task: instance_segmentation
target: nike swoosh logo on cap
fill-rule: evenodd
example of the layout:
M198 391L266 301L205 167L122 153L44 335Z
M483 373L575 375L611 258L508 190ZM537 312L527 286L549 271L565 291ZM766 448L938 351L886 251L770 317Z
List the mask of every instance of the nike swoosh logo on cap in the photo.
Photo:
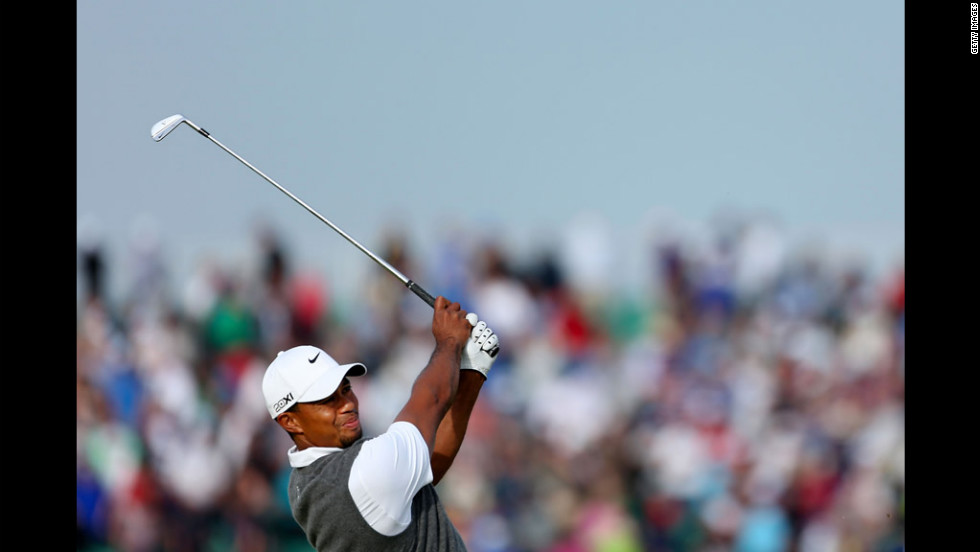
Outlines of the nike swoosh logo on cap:
M312 364L313 363L316 361L320 353L318 351L317 354L312 358L308 359L308 362Z

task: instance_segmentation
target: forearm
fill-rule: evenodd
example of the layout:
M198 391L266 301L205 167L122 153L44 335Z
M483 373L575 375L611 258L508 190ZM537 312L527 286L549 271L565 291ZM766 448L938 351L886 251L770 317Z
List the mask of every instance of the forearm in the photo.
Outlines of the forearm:
M436 436L431 462L434 477L433 484L438 484L453 462L462 444L467 428L469 419L485 379L484 375L474 370L460 370L458 376L458 385L454 401L439 425Z
M461 346L454 342L438 343L429 362L414 382L409 400L397 417L395 421L408 421L417 427L431 450L435 451L436 435L440 426L455 398L459 382L459 361L461 353Z
M445 413L453 401L457 393L459 382L459 365L462 352L462 345L455 342L438 343L427 365L416 379L414 386L422 390L427 390L431 395L432 402L437 408L441 407L441 413Z

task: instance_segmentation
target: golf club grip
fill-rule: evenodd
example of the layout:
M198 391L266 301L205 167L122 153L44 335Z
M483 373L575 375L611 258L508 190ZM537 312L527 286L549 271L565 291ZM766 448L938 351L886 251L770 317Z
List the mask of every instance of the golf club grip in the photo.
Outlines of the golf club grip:
M426 291L420 286L413 281L409 280L406 284L407 287L419 297L425 301L429 306L434 308L435 298Z
M418 296L424 300L430 307L434 307L435 298L414 282L409 279L406 284L407 287ZM499 344L487 352L492 357L496 357L500 351Z

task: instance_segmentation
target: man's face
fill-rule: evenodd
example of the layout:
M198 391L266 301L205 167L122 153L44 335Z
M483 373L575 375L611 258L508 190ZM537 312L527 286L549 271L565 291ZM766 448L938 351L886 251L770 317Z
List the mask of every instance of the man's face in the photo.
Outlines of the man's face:
M350 385L349 379L345 377L335 392L331 395L319 401L306 403L298 403L295 419L302 430L304 439L310 446L346 448L361 438L363 432L359 421L358 408L358 400Z

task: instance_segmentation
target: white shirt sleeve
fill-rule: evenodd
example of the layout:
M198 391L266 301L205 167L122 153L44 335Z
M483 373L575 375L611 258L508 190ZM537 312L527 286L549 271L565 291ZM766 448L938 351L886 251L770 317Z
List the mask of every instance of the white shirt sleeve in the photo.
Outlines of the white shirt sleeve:
M404 532L411 520L411 505L416 492L433 481L428 447L418 429L410 422L396 422L391 424L386 432L366 442L352 465L348 488L358 509L370 526L383 535L392 536Z

